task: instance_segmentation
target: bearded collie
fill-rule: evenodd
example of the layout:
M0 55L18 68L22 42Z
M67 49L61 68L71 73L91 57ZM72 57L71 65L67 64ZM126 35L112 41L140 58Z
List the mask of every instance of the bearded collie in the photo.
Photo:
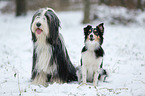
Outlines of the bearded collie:
M32 19L31 28L32 37L33 45L33 55L32 74L31 78L33 84L42 85L46 86L47 84L47 82L52 82L63 83L77 80L76 71L75 67L72 64L68 55L67 49L66 49L62 35L59 33L60 21L53 9L49 8L42 8L38 10L37 10Z

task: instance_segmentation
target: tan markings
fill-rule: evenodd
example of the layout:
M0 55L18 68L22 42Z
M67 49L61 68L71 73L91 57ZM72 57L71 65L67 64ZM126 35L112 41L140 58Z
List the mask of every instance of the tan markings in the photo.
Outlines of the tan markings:
M89 35L87 36L87 40L90 40Z
M100 37L95 35L94 34L95 38L95 41L99 41L100 39Z

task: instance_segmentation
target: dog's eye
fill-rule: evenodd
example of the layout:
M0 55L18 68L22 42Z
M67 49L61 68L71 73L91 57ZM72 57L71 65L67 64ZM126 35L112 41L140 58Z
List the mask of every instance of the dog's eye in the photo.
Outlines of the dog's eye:
M94 35L95 34L98 36L99 35L97 31L94 31Z
M88 32L89 33L93 32L92 31L91 28Z

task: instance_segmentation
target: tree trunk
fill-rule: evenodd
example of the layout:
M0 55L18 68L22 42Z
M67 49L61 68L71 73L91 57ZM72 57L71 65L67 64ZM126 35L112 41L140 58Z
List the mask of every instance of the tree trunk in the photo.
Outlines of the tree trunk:
M142 9L140 10L144 11L141 0L137 0L137 9Z
M82 22L84 24L91 22L90 21L90 0L83 0L84 10L84 18Z
M98 1L102 4L105 4L105 1L104 0L100 0Z
M26 0L16 0L16 16L19 16L26 15Z
M125 3L125 1L123 0L121 0L121 4L124 8L126 6Z

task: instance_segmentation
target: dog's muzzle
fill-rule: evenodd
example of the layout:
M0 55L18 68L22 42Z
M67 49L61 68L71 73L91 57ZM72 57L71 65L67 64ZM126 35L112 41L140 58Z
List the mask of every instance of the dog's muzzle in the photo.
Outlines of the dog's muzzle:
M40 27L41 27L41 23L37 22L39 23L36 23L37 28L36 31L36 32L38 35L41 34L42 30L43 31Z
M91 34L89 38L90 38L91 41L95 40L94 39L93 35Z
M37 22L39 23L36 23L36 26L39 27L41 26L41 23Z
M41 34L42 30L43 29L37 28L36 31L37 34Z

